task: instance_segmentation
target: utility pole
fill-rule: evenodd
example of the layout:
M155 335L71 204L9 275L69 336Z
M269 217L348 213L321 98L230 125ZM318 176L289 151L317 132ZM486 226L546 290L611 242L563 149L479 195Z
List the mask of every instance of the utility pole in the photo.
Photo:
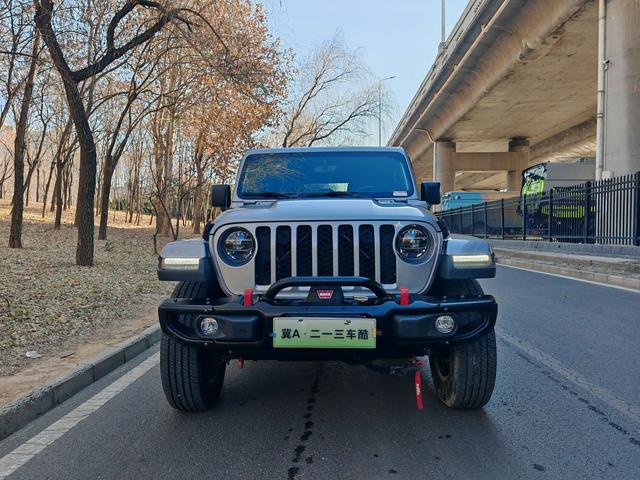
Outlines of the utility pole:
M597 87L596 147L596 163L595 180L602 180L605 163L604 155L605 149L605 109L606 95L605 88L606 82L605 78L608 65L605 60L606 32L606 0L599 0L598 42L598 64Z
M446 11L445 4L446 0L442 0L441 3L441 41L438 47L438 52L440 52L444 49L446 40Z
M442 0L441 5L441 43L444 43L446 39L446 35L445 6L445 0Z
M381 147L381 137L382 133L381 132L382 128L381 111L381 92L382 82L396 78L396 76L392 76L384 78L378 80L378 143Z

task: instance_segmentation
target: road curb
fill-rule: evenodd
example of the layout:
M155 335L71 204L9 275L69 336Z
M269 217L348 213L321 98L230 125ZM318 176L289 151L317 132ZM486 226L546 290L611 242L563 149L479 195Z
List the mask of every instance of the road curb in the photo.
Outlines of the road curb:
M6 405L0 409L0 440L3 440L35 419L39 417L114 370L137 356L160 341L160 327L156 325L146 329L141 333L124 341L119 345L105 351L69 373L52 381L22 397Z
M619 287L623 287L640 291L640 279L619 275L567 268L553 265L531 262L524 260L510 258L500 257L496 259L497 263L507 266L511 266L539 272L555 274L604 284Z
M486 240L496 249L526 250L543 252L548 253L558 253L601 256L614 256L632 259L640 259L640 246L622 245L586 244L554 242L535 240L506 240L490 238Z

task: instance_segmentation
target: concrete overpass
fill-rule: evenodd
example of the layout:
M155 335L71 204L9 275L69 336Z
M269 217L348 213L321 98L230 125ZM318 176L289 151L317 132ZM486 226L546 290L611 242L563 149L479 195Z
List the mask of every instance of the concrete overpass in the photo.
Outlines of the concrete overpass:
M520 171L529 165L549 160L562 161L582 156L598 156L604 178L640 171L640 63L640 0L471 0L459 20L391 137L389 144L403 146L411 156L419 179L439 179L445 192L455 189L520 189ZM601 105L598 109L598 89L602 90ZM602 132L598 141L598 124Z

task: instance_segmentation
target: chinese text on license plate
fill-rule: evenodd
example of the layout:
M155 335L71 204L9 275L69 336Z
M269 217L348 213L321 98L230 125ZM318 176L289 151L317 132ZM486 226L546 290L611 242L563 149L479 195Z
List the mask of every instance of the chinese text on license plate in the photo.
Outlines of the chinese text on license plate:
M330 318L308 317L275 317L273 323L273 347L278 348L365 348L374 349L376 344L376 321L372 318Z

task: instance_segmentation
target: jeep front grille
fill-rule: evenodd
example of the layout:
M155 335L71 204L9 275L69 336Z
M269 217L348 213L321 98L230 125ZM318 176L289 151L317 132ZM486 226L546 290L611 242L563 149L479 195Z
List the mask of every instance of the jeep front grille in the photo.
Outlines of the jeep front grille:
M396 257L393 243L395 235L395 226L390 224L367 224L353 225L349 224L335 225L321 224L319 225L299 225L261 226L256 228L257 250L255 260L255 285L260 286L268 285L280 279L292 276L350 276L357 275L367 277L388 285L395 284L397 280L396 265Z

